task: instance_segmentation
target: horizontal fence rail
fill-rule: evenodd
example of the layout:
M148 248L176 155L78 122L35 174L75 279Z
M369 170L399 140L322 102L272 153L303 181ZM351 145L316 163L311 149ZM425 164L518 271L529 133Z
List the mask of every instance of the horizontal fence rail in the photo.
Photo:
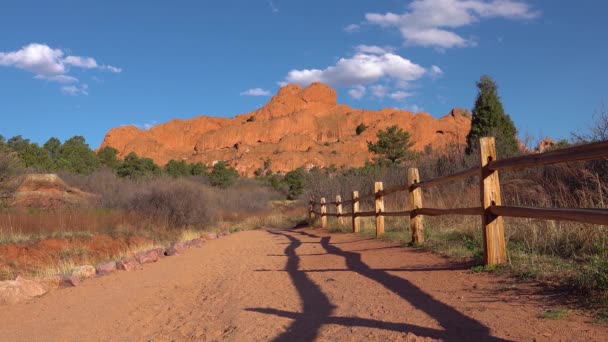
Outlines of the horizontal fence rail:
M384 230L384 217L409 217L413 243L420 244L424 242L422 216L462 215L481 216L484 244L484 260L486 265L500 264L506 262L506 253L503 222L503 217L510 217L549 220L560 220L591 224L608 225L608 209L586 209L582 208L572 209L505 206L501 205L501 192L498 170L513 170L559 163L581 161L608 158L608 141L582 145L554 151L499 160L496 157L495 141L493 137L480 138L480 166L454 173L450 175L422 181L416 168L409 168L407 178L407 184L384 189L382 182L375 182L374 193L360 197L358 191L353 191L351 199L345 201L338 195L334 202L327 202L322 197L318 201L310 200L309 213L310 218L319 217L323 228L327 228L327 217L337 217L339 224L344 224L344 217L350 217L352 221L352 231L356 233L360 230L359 217L375 217L377 237L383 236ZM480 176L480 206L465 208L425 208L422 204L422 190L473 176ZM385 212L384 197L391 194L408 191L409 196L408 209L403 211ZM374 199L374 211L361 212L359 207L360 201ZM336 213L327 213L327 205L336 206ZM343 206L348 205L352 212L343 212ZM320 205L320 211L314 210Z

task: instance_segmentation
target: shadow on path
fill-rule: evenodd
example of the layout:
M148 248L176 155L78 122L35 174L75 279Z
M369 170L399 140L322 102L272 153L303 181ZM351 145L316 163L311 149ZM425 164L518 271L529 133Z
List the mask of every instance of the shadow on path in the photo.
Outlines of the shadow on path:
M302 242L291 235L277 232L268 231L270 234L281 235L289 239L290 243L285 249L285 254L288 258L286 265L286 270L289 274L294 285L301 299L303 308L303 313L299 314L299 318L294 320L284 333L278 336L274 341L313 341L317 336L320 328L335 309L327 297L315 283L304 273L298 270L299 268L300 259L296 253L296 249L301 246ZM253 309L249 311L263 312L264 309Z
M284 333L276 337L273 341L312 341L317 338L321 327L325 324L332 324L353 327L364 327L380 329L405 333L410 332L418 336L453 341L506 341L501 339L492 337L488 328L479 322L463 314L451 307L434 299L431 295L427 294L407 280L387 273L393 269L372 269L361 261L361 254L345 251L335 246L346 242L330 244L330 237L322 237L304 232L293 230L288 233L272 231L267 233L286 237L291 242L285 249L285 254L288 258L285 270L289 274L302 302L302 312L292 312L268 308L248 308L247 311L255 312L289 318L294 320ZM308 237L320 240L320 244L328 254L344 257L348 269L338 270L312 270L312 272L337 271L350 271L355 272L380 284L438 321L445 330L423 327L407 323L399 323L353 317L341 317L331 316L336 308L322 291L320 287L307 276L308 271L299 270L300 258L295 250L303 244L312 242L302 242L290 233L295 233ZM396 271L408 271L408 269L394 269ZM435 270L444 270L440 268Z
M386 270L374 269L363 262L359 253L348 252L341 249L330 243L331 237L322 237L304 232L298 231L293 231L299 234L312 238L321 238L320 242L324 249L329 253L344 258L348 269L357 273L380 284L405 300L418 309L423 311L428 315L434 318L445 330L442 338L450 340L501 341L505 341L491 336L489 328L477 321L467 316L448 305L436 300L430 295L426 293L406 279L389 274Z

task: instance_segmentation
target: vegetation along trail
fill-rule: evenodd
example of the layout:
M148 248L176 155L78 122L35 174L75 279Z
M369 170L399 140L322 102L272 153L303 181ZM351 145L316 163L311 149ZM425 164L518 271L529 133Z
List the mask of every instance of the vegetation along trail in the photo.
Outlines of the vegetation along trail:
M105 277L85 281L81 286L55 291L26 303L5 307L0 312L0 340L9 341L250 341L306 341L473 340L477 341L536 340L602 341L608 339L608 327L589 323L589 317L573 312L558 320L541 318L541 314L557 306L558 299L533 286L512 283L506 277L471 273L470 266L451 262L434 254L352 234L329 234L322 230L301 228L290 230L257 230L243 232L212 242L174 258L166 258L139 271L121 272Z

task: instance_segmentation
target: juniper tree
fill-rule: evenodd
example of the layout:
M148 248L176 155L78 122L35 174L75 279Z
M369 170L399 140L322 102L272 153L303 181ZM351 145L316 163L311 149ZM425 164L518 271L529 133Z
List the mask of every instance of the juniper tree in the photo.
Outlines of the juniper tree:
M466 138L467 146L466 153L470 154L479 149L479 138L493 135L496 139L497 152L500 157L506 157L511 156L517 153L519 149L519 144L516 136L517 131L513 122L508 114L505 114L504 109L498 94L498 87L492 78L484 74L477 83L479 91L472 114L472 121L470 131Z

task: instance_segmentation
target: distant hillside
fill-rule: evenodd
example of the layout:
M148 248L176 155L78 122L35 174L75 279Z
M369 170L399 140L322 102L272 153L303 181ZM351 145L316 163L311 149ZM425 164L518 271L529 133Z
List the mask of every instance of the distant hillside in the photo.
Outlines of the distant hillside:
M427 113L412 113L407 111L388 108L377 111L361 110L338 104L336 93L333 89L323 83L315 83L305 88L295 85L284 86L264 107L250 113L238 115L234 118L224 118L201 116L186 120L176 119L153 127L148 130L141 130L134 126L124 126L111 129L106 135L101 147L110 146L116 148L122 157L133 151L140 156L152 158L157 163L163 165L172 159L211 164L215 161L226 160L242 174L250 175L258 168L262 167L265 160L270 160L271 169L276 172L285 172L301 166L308 167L347 166L356 167L361 166L372 156L368 153L366 141L375 141L377 131L396 124L411 134L415 150L422 151L427 144L438 150L448 144L464 144L471 124L470 118L464 115L464 111L457 109L437 120ZM356 127L362 123L368 128L359 135L356 134Z

